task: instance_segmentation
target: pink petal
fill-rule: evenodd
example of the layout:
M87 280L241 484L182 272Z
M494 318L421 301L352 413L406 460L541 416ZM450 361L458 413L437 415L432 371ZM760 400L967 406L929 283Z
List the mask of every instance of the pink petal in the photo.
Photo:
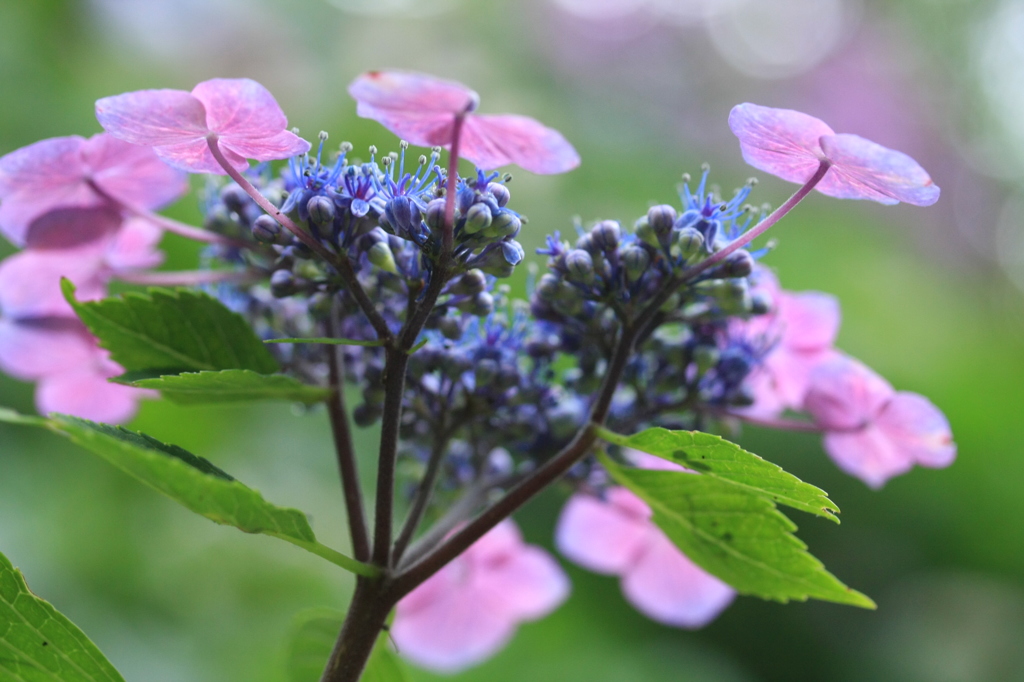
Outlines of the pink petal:
M84 247L88 245L106 241L122 224L121 212L109 205L101 205L88 208L57 208L35 218L24 232L24 245L32 249L49 250L59 250Z
M221 147L227 151L231 151L244 158L265 161L284 159L303 154L310 150L310 144L290 131L281 131L273 135L258 138L234 136L221 138Z
M841 320L839 302L837 298L831 295L816 291L796 292L782 291L779 296L778 312L783 330L784 344L790 348L802 350L818 350L832 347L838 335Z
M639 515L611 502L603 501L596 497L584 494L576 494L571 497L563 508L556 527L555 542L558 551L575 563L597 573L610 574L621 574L633 564L647 542L650 526L647 515ZM623 488L613 488L608 491L622 490L636 498Z
M40 216L56 208L65 207L91 207L102 203L102 199L81 181L87 172L80 153L85 142L79 135L43 140L14 151L0 158L0 229L15 245L24 245L30 224Z
M126 221L107 247L103 257L106 264L112 271L134 270L155 267L163 261L165 255L157 249L163 234L161 229L147 220L140 218L133 218Z
M856 431L836 432L826 433L823 443L827 453L843 471L860 479L873 488L878 489L891 477L904 473L912 468L914 461L912 453L900 447L886 432L873 424Z
M792 182L805 183L817 170L824 155L818 140L825 135L833 135L834 131L821 120L795 110L771 108L748 103L734 106L729 116L729 126L739 140L744 160L754 167Z
M51 318L21 322L0 317L0 370L14 377L25 380L33 380L71 370L94 361L96 350L95 343L77 320L65 318Z
M187 176L179 170L175 170L159 159L151 148L130 144L105 133L91 137L85 144L82 150L84 162L93 180L103 191L125 205L151 210L161 208L183 195L188 189Z
M826 363L841 355L838 351L828 348L817 350L804 351L796 350L780 345L765 358L764 367L771 376L772 386L779 400L784 407L796 410L803 409L811 382L811 377L818 366Z
M348 87L349 94L357 101L357 112L359 116L376 120L393 133L414 145L425 146L447 146L452 142L452 127L456 116L475 109L479 98L476 93L459 83L417 73L397 71L371 71L356 78Z
M940 191L925 170L910 156L890 149L859 136L850 134L826 135L821 140L821 147L833 165L816 189L830 196L855 199L869 199L885 204L904 202L920 206L932 205L939 199Z
M627 449L624 454L626 459L634 466L645 469L656 470L695 473L689 469L660 457L634 449ZM648 509L647 517L651 516Z
M501 649L515 633L516 623L509 615L498 610L490 610L474 599L475 594L460 589L460 583L453 577L454 562L432 577L399 603L390 632L401 655L423 667L440 672L452 673L483 661ZM405 602L424 587L436 594L435 598L426 603L417 599L417 609L410 609ZM433 582L439 584L428 587Z
M755 402L750 406L737 411L754 418L767 419L772 419L779 416L787 406L776 385L773 373L768 370L764 365L755 369L745 380L745 386L751 391Z
M444 672L453 672L483 660L499 650L513 635L518 622L543 616L565 599L569 585L556 563L544 551L523 544L512 521L505 521L399 602L391 632L402 655L425 667Z
M636 564L622 579L622 589L628 601L642 613L650 618L668 625L685 628L700 628L712 621L735 598L735 591L719 579L707 573L687 558L659 529L651 535L646 548Z
M99 422L117 424L129 421L137 411L138 401L147 395L145 391L109 382L107 378L122 373L118 367L112 371L100 364L91 364L42 378L37 385L36 394L37 408L41 414L62 413Z
M188 141L175 144L155 147L154 151L161 160L174 168L193 173L205 173L226 175L225 171L212 154L209 148L206 138ZM250 167L249 161L221 143L220 147L225 157L235 170L243 171Z
M136 91L100 99L96 103L96 115L102 127L114 137L133 144L154 147L179 144L205 138L210 131L206 121L206 111L202 103L190 93L179 90L162 89Z
M901 450L909 455L915 463L929 467L940 468L948 466L953 462L956 456L956 447L953 442L951 429L947 420L941 411L925 397L914 393L899 392L884 406L875 423Z
M880 376L858 361L838 353L835 357L817 366L811 374L809 387L805 400L805 408L819 425L828 430L840 430L857 429L874 420L883 406L895 393L892 387Z
M55 316L69 316L73 314L60 289L60 278L66 277L76 284L80 301L101 298L106 294L105 279L102 275L102 246L90 246L63 251L41 251L27 250L14 255L0 263L0 306L5 316L17 318Z
M557 131L544 125L532 118L516 115L478 115L468 117L464 124L460 150L460 154L482 168L492 169L511 164L517 165L531 172L539 174L555 174L565 172L577 167L580 162L580 157L570 143Z
M539 547L523 545L501 562L487 567L488 571L486 579L481 578L479 589L481 594L481 607L491 609L502 610L517 621L535 620L544 617L559 606L569 595L570 583L558 563L545 551Z

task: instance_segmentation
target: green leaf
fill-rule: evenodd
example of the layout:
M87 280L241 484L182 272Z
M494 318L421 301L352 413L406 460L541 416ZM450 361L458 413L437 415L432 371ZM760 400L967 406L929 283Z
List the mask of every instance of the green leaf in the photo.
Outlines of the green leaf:
M6 408L0 407L0 422L4 422L13 424L26 425L45 426L48 420L42 417L28 416Z
M61 281L64 295L82 321L99 340L101 346L109 350L112 358L129 372L144 370L160 370L165 374L175 374L188 371L213 371L231 369L246 369L263 374L272 374L280 369L278 364L244 319L205 293L182 289L150 289L147 294L128 293L122 297L90 302L79 302L74 298L75 286L66 279Z
M0 682L124 682L123 678L84 633L50 604L30 591L23 576L4 555L0 553Z
M57 430L67 435L72 441L106 460L111 464L197 513L221 524L234 526L246 532L276 534L308 542L316 541L305 515L298 510L278 507L269 503L256 491L243 485L205 459L196 456L176 446L164 444L148 436L117 427L63 415L55 415L52 420Z
M823 490L804 482L775 465L718 436L697 431L673 431L661 428L651 428L631 436L624 436L599 427L598 433L601 438L613 444L651 454L777 503L820 516L839 523L836 515L840 511Z
M652 508L654 521L686 556L704 569L728 583L740 593L783 602L812 598L874 609L875 603L866 596L846 586L825 569L815 557L806 551L806 545L792 534L797 527L778 510L770 499L723 480L700 474L621 467L602 455L602 462L614 479L634 492Z
M319 682L343 623L344 613L331 609L310 609L299 614L295 620L287 658L288 682ZM410 682L410 677L401 662L388 644L387 632L380 634L360 682Z
M376 347L383 346L384 342L380 340L359 340L328 337L313 337L309 338L285 338L264 340L264 343L318 344L335 345L345 345L369 347Z
M182 404L197 404L235 402L262 400L281 400L311 404L326 400L330 395L330 389L307 385L291 377L281 374L266 375L247 370L224 370L217 372L208 371L132 380L129 375L124 382L139 388L159 390L164 396L174 402Z

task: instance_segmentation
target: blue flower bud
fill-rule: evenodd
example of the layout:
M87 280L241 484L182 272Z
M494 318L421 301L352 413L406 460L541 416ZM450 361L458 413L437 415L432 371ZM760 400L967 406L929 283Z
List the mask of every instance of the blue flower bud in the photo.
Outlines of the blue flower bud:
M445 337L451 340L457 340L461 338L463 331L460 321L455 317L445 317L438 321L438 328Z
M471 206L465 215L466 219L463 230L467 234L474 234L483 230L490 226L492 222L492 215L490 210L486 204L478 203Z
M372 264L381 269L394 274L398 274L398 270L394 258L392 251L386 242L381 241L374 244L367 252L367 258Z
M446 200L442 198L431 200L427 205L425 220L430 229L436 232L443 228L444 223Z
M632 244L622 249L621 256L627 272L630 278L635 280L642 276L650 264L650 256L645 248L636 244Z
M592 228L590 235L595 245L600 249L606 252L614 251L618 246L619 241L621 234L621 229L619 223L613 220L606 220L600 222Z
M283 232L283 228L269 215L263 214L254 221L252 227L252 234L257 241L270 244L280 244L286 242L288 238Z
M228 209L230 211L237 213L242 213L246 206L251 200L248 194L237 184L232 183L223 187L220 192L220 199Z
M772 309L773 302L770 295L763 291L756 291L751 294L751 301L750 312L754 315L762 315L770 313Z
M502 255L509 264L513 266L517 265L525 258L525 252L522 246L517 241L505 241L501 243Z
M274 297L281 298L287 297L297 293L299 287L296 279L290 270L281 269L276 271L271 275L270 282L270 289L271 293Z
M650 208L647 215L648 222L656 234L661 235L665 235L672 229L677 217L677 213L674 207L667 205L658 205Z
M504 184L493 182L488 184L487 190L494 198L498 206L504 208L510 199L510 192Z
M471 207L476 201L476 194L473 189L464 186L456 193L456 208L462 215L466 215Z
M680 230L675 237L676 240L675 245L679 255L684 261L690 261L702 253L705 243L704 236L696 229L692 227L687 227Z
M715 288L715 298L722 311L727 314L739 314L749 312L751 305L749 286L746 279L738 278L737 279L717 280L721 283Z
M421 214L419 209L413 201L405 196L398 196L389 201L385 208L385 214L396 233L403 236L420 234Z
M382 416L382 409L378 406L374 406L362 404L353 409L353 420L357 426L364 428L371 426Z
M462 275L458 281L452 285L451 289L452 293L459 295L474 295L483 291L486 289L486 278L484 273L478 269L471 269Z
M477 387L483 387L492 383L497 376L499 369L498 363L493 360L484 358L478 361L474 367L474 376Z
M493 215L493 220L490 226L483 231L484 236L496 239L501 239L507 237L514 237L518 235L522 225L521 219L511 210L502 210Z
M494 299L488 292L480 292L473 298L471 307L469 311L472 314L479 317L485 317L491 314L494 310Z
M357 217L363 217L368 214L371 208L371 204L365 200L360 198L354 198L349 207L350 212Z
M595 253L599 251L599 247L595 243L593 238L590 233L585 233L578 238L575 244L575 248L578 249L583 250L589 253Z
M335 217L335 207L333 201L322 195L316 195L309 199L307 206L307 210L311 219L315 224L323 226L332 223Z
M538 281L535 289L535 293L537 297L544 301L551 302L555 300L559 292L561 285L561 280L555 275L551 273L546 273Z
M568 278L573 281L585 284L591 283L594 278L594 266L592 257L588 252L581 249L575 249L567 254L565 260L565 265L568 272Z
M637 237L649 245L658 248L660 244L658 237L653 228L646 217L644 217L637 220L634 226L634 231Z
M754 266L754 259L747 250L740 249L728 256L719 267L718 270L721 276L733 278L740 278L749 276L753 270Z

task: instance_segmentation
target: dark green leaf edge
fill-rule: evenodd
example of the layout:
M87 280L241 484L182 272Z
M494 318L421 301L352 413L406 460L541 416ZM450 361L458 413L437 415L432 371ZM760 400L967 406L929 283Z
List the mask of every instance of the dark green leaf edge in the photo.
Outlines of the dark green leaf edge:
M284 374L261 374L248 370L229 370L193 372L142 377L127 375L116 377L114 381L138 388L157 390L170 400L180 404L199 404L256 401L261 400L282 400L310 405L327 400L331 394L331 389L305 384L294 378Z

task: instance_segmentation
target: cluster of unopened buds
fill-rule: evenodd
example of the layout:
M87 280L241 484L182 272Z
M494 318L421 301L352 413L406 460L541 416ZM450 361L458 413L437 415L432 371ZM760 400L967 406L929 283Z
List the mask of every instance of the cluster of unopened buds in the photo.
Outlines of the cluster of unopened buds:
M653 519L651 504L610 475L608 461L590 457L602 428L630 434L652 427L715 433L738 423L824 433L824 449L840 468L875 488L916 465L944 468L956 457L949 424L939 410L921 395L896 391L873 371L834 347L840 324L839 303L830 294L784 291L752 243L814 189L832 197L929 206L940 191L913 159L798 112L741 103L728 119L749 165L802 186L774 212L748 205L753 180L726 199L709 187L707 167L697 181L685 175L677 202L652 206L634 224L599 219L568 242L557 232L546 240L547 271L531 274L530 302L513 300L502 284L525 260L518 238L526 220L510 206L509 177L493 170L513 164L539 175L566 172L580 160L563 135L525 116L476 114L477 95L460 84L408 72L371 72L349 86L361 116L375 119L404 140L395 154L370 147L365 162L344 142L333 155L322 132L315 150L292 130L272 94L251 79L214 79L190 91L146 90L100 99L95 112L104 131L87 140L76 136L41 141L0 157L0 231L21 251L0 264L0 369L36 384L37 410L112 423L125 423L152 390L135 387L77 316L71 304L105 298L111 280L133 285L198 287L246 319L290 377L333 390L327 404L338 441L354 555L400 587L375 587L363 576L350 616L379 595L385 615L397 604L389 631L400 653L424 667L449 672L480 662L505 645L520 622L545 616L566 598L570 584L552 556L523 542L509 515L540 489L561 478L573 489L554 534L559 552L582 567L620 577L625 597L647 616L668 625L696 629L715 619L737 592L702 560L691 560ZM368 534L353 461L344 461L349 418L364 427L381 422L382 443L374 533ZM204 228L189 226L154 213L187 192L187 173L209 174L203 197ZM162 271L158 244L165 231L206 243L199 271ZM643 470L701 473L705 470L623 446L617 460ZM366 660L337 660L348 648L337 648L324 680L356 679ZM409 499L408 518L394 537L392 492ZM458 176L459 158L475 163L475 173ZM360 402L346 412L344 382ZM268 162L288 159L275 176Z

